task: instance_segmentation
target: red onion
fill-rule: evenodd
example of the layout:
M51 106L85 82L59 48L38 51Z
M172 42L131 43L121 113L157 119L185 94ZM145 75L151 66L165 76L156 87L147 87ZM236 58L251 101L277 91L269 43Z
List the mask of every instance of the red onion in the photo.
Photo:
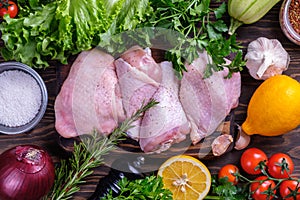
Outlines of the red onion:
M37 146L33 145L22 145L10 149L6 151L0 155L0 200L39 200L48 193L54 183L55 173L55 169L51 158L46 151Z

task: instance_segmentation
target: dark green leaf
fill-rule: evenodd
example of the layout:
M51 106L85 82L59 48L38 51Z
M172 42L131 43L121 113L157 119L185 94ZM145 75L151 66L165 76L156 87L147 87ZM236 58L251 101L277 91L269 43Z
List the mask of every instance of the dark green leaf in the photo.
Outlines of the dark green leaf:
M224 14L226 11L226 3L224 2L214 11L216 19L220 19Z
M213 175L212 178L212 186L210 193L207 195L210 196L214 196L214 195L218 197L218 199L223 200L244 200L248 199L249 192L248 187L248 185L240 185L236 186L229 182L227 177L219 179L218 179L217 175Z
M212 24L208 24L207 26L207 30L208 34L210 40L216 40L222 38L222 34L218 32L215 30L213 25Z
M216 30L220 32L226 32L228 31L228 27L227 26L223 20L219 20L211 24L214 28Z

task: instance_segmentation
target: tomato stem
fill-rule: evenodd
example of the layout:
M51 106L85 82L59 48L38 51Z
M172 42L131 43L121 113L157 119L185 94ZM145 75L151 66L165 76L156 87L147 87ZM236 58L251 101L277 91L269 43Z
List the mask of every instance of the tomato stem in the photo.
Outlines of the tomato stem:
M1 0L1 4L0 2L1 7L0 8L2 8L9 9L7 8L13 4L11 4L9 2L9 0Z
M234 177L235 175L239 180L244 181L245 181L247 185L250 185L252 183L258 182L261 184L266 181L271 180L276 182L276 184L274 188L268 188L268 190L263 194L267 194L269 198L272 197L276 197L273 195L275 195L274 191L275 191L279 188L280 184L284 181L289 180L297 181L300 186L300 180L296 178L291 177L285 178L274 178L269 175L265 170L262 170L262 174L266 176L266 179L262 180L253 180L249 179L238 172L234 173ZM299 195L297 187L296 190L290 191L293 193L290 195L296 196L297 194ZM249 187L249 195L250 195L256 191L253 191L251 192Z

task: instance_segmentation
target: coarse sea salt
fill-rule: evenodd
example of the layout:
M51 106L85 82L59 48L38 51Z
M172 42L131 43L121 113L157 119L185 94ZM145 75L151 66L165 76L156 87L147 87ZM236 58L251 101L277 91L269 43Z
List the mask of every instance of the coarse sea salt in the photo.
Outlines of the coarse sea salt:
M19 70L8 70L0 73L0 124L10 127L15 127L24 125L30 122L37 114L41 106L42 100L41 90L37 82L31 75Z

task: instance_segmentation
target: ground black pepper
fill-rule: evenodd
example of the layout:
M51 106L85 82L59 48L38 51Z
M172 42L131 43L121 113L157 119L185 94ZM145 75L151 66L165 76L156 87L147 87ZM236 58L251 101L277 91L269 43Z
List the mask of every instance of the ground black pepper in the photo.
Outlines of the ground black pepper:
M300 34L300 0L291 0L290 6L289 9L289 19L292 26L295 31L299 34Z

